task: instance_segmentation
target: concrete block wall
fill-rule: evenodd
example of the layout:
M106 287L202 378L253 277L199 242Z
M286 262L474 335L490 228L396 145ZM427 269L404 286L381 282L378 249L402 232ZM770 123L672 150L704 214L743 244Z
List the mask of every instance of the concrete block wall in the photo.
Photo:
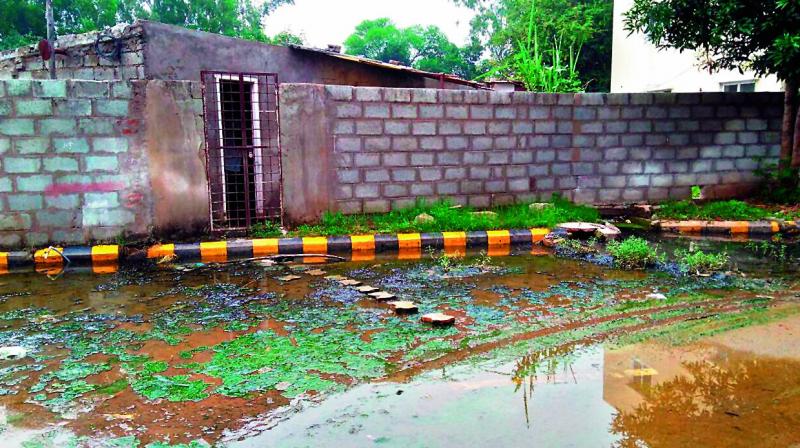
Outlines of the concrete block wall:
M327 143L317 151L328 152L332 171L330 206L347 213L380 212L410 204L417 198L449 197L459 203L480 207L548 197L555 192L582 203L650 202L689 197L692 185L704 186L709 194L724 196L752 185L757 180L753 172L760 163L775 162L779 149L782 96L774 93L596 94L541 94L524 92L442 91L427 89L395 89L328 86L318 93L325 105ZM319 89L309 85L283 86L282 123L284 142L297 142L290 134L299 126L287 112L299 108L294 102L308 100L297 91ZM297 150L284 144L284 154Z
M172 182L181 185L198 183L205 199L205 173L197 167L202 151L202 106L198 83L142 81L23 80L0 80L0 249L40 246L51 244L78 244L93 241L115 241L120 235L131 238L149 236L158 225L169 226L171 219L159 218L153 203L155 194L160 195L164 204L191 204L193 197L182 187L165 188ZM177 166L187 168L175 169L169 163L177 155L183 156ZM199 218L185 215L173 219L194 223ZM202 203L198 212L201 221L206 219L207 208ZM157 119L149 119L153 113L160 114ZM169 141L167 134L177 137Z

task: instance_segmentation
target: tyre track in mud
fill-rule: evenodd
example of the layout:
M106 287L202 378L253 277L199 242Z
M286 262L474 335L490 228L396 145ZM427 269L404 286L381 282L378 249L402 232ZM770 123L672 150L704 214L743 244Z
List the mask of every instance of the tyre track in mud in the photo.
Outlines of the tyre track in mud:
M379 380L387 382L406 382L424 371L439 369L477 355L486 353L511 344L570 331L593 327L601 324L629 318L648 318L649 314L703 307L703 311L659 319L652 319L648 322L634 325L630 325L591 335L568 343L585 342L596 342L607 339L623 333L637 332L669 325L679 322L702 319L728 313L743 311L756 305L743 303L760 297L754 294L753 296L707 300L641 309L582 320L572 321L546 328L521 333L505 338L450 352L438 358L405 367ZM791 293L769 298L767 305L773 307L796 299L794 294Z

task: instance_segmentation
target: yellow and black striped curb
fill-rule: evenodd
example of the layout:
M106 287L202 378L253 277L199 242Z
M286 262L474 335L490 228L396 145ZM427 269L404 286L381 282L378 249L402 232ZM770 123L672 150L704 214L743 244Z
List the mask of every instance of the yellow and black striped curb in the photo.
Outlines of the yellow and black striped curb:
M224 262L228 260L277 255L320 255L335 254L348 255L354 261L375 259L376 254L395 254L401 259L420 258L425 250L441 250L449 254L465 254L467 250L486 250L489 255L508 255L511 247L536 244L540 242L550 229L535 228L522 230L500 230L461 232L355 235L320 237L270 238L190 243L160 244L149 247L146 252L142 251L125 256L120 246L113 245L54 247L38 250L32 255L26 252L0 252L0 273L6 273L34 269L45 273L59 270L67 264L71 266L90 266L94 272L113 272L120 263L167 258L178 261Z
M684 221L661 221L653 226L664 232L674 233L689 234L726 235L735 237L737 236L746 237L754 235L794 234L800 232L800 227L796 221L782 221L778 220L762 221L710 221L686 220Z

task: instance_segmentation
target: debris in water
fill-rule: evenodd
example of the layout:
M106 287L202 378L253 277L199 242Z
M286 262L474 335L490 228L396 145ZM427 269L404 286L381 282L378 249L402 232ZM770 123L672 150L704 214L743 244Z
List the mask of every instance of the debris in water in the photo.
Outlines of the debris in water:
M313 276L321 276L326 274L326 272L320 269L312 269L314 270L309 270L305 272L307 274Z
M340 284L344 286L359 286L363 283L357 280L350 279L340 280Z
M447 326L455 323L455 317L453 316L442 313L430 313L422 316L421 321L425 323L429 323L435 325Z
M367 294L371 297L377 300L389 300L394 299L397 297L395 295L384 291L378 291Z
M360 286L356 288L357 291L362 293L367 294L373 293L379 291L379 289L375 287L366 285L362 286Z
M295 275L285 275L287 276L278 277L277 279L284 282L287 282L299 279L302 277Z
M169 254L171 255L166 255L157 261L157 264L165 264L170 263L177 259L177 255L173 254Z
M24 347L16 346L11 346L9 347L0 347L0 360L15 360L27 357L27 351Z
M667 298L664 294L658 293L649 293L651 294L647 294L646 299L651 300L667 300Z
M387 303L392 306L395 312L399 314L413 314L418 312L418 307L414 302L408 301L394 301Z

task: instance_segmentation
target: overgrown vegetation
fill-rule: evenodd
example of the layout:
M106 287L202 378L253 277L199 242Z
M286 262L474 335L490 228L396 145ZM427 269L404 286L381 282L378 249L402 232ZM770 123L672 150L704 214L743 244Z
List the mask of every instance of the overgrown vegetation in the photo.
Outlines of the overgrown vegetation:
M708 274L722 270L728 265L729 259L728 254L724 252L716 253L706 253L702 250L696 249L690 245L689 249L680 249L675 252L676 260L682 271L691 274Z
M607 245L607 249L614 259L615 266L624 269L643 269L654 265L658 262L663 260L663 254L659 253L657 247L652 246L649 242L642 238L638 237L630 237L620 242L618 241L612 241Z
M759 167L755 172L761 179L761 183L758 193L758 197L765 202L777 204L795 204L800 203L800 169L783 166L783 168L775 164Z
M774 236L771 240L759 241L751 241L746 244L747 249L760 257L769 258L782 263L787 261L791 258L788 252L788 246L784 242L780 234Z
M668 219L685 220L689 219L712 220L760 220L772 215L768 210L748 204L738 200L717 201L699 204L689 200L680 201L668 202L660 205L657 212L658 217L662 219Z
M289 232L289 236L335 235L381 233L464 231L503 229L521 229L539 227L552 227L562 222L575 221L595 222L600 218L595 208L574 204L554 194L550 202L552 206L540 208L532 208L527 204L520 204L496 207L489 212L476 212L472 207L458 206L447 200L430 202L420 199L413 206L383 214L366 215L368 214L346 215L340 213L325 213L318 224L300 226ZM251 228L251 234L256 237L270 237L279 236L279 230L270 224Z

